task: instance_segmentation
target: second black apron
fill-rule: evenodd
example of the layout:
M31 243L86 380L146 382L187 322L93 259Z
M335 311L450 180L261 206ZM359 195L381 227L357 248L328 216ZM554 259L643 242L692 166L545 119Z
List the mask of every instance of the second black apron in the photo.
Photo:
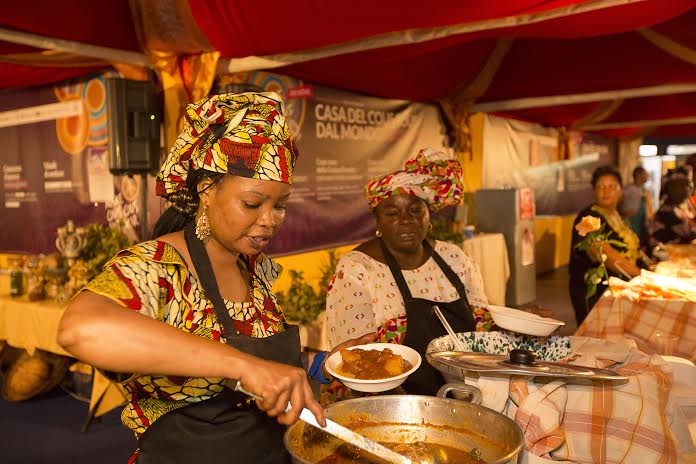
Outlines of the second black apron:
M459 294L459 299L448 303L438 302L420 298L414 298L404 278L402 271L393 255L389 252L384 242L380 240L381 247L386 261L403 298L406 311L407 323L406 333L403 344L416 350L423 359L420 367L415 373L409 376L402 386L405 391L410 394L427 395L433 396L444 383L443 376L424 359L427 346L431 340L446 334L446 331L432 309L434 304L442 310L443 314L456 333L461 332L475 331L476 327L472 310L467 297L465 287L460 279L444 260L433 248L426 239L423 243L424 248L430 253L435 262Z
M284 427L252 404L245 404L246 396L226 387L222 393L210 399L166 413L155 421L139 439L138 464L181 464L223 462L227 464L241 463L276 464L290 463L291 459L283 444ZM226 343L241 351L268 360L301 367L299 330L296 326L288 326L285 331L266 338L253 338L237 333L218 288L209 258L202 242L195 235L193 222L185 230L186 243L200 282L207 296L212 303L220 323L224 330Z

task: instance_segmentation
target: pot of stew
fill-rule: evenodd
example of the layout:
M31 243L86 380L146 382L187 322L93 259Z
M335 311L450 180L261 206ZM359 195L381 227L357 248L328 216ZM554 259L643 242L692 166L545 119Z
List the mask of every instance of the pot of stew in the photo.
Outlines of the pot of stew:
M523 445L523 435L516 423L504 415L492 410L470 402L451 398L409 395L385 395L353 399L334 403L325 409L327 417L412 459L414 463L500 464L505 463L515 464ZM287 429L284 438L285 446L291 454L294 463L310 464L377 463L377 459L301 421ZM458 387L447 384L437 395L446 396L447 392ZM463 390L471 392L471 387L462 386Z

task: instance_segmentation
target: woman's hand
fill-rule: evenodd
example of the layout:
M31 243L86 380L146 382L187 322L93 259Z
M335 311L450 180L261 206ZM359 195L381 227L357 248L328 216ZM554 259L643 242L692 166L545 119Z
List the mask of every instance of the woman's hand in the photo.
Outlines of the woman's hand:
M371 333L365 334L357 338L348 340L340 344L335 347L329 352L325 358L324 363L322 367L322 371L325 377L329 378L329 375L325 368L325 363L328 358L333 354L341 350L354 346L362 345L372 343L377 341L377 335L376 331Z
M323 409L316 400L307 379L307 372L303 369L250 356L247 367L239 380L244 389L264 399L257 402L258 407L272 417L276 417L278 422L285 425L291 425L297 421L301 412L304 407L308 408L323 427L326 423ZM291 405L291 410L285 412L289 401Z
M616 273L619 273L624 276L624 280L629 280L636 276L640 275L640 269L635 263L630 261L609 244L604 243L601 248L606 256L605 265L606 263L607 268Z

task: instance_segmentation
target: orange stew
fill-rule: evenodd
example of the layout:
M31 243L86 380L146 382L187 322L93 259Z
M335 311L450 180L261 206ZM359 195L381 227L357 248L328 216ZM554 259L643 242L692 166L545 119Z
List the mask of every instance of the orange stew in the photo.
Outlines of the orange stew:
M439 462L448 462L462 464L483 464L485 462L476 457L476 453L441 445L431 444L422 442L405 444L401 443L387 443L383 442L382 444L391 449L409 458L415 462L433 462L433 457L437 456ZM351 445L343 444L337 448L335 452L321 460L318 464L369 464L377 461L371 460L369 454Z
M410 370L414 366L409 362L405 360L400 356L394 353L388 348L381 351L377 350L365 350L357 348L352 350L343 349L340 353L343 361L336 370L337 373L346 377L367 380L381 379L393 377L400 375Z

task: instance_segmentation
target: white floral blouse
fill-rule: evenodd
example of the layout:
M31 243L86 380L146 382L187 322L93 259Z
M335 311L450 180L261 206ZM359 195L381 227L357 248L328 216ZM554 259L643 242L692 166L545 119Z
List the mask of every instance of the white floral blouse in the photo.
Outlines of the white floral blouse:
M401 343L406 330L406 318L404 302L396 283L387 265L379 262L359 251L351 251L341 258L328 288L326 305L328 340L331 347L370 332L377 332L381 341ZM457 246L446 242L436 241L435 250L460 278L466 288L467 296L474 312L478 330L486 330L492 323L490 316L485 308L488 304L484 291L483 281L477 264ZM402 271L413 297L448 303L460 298L457 292L432 257L417 269Z

